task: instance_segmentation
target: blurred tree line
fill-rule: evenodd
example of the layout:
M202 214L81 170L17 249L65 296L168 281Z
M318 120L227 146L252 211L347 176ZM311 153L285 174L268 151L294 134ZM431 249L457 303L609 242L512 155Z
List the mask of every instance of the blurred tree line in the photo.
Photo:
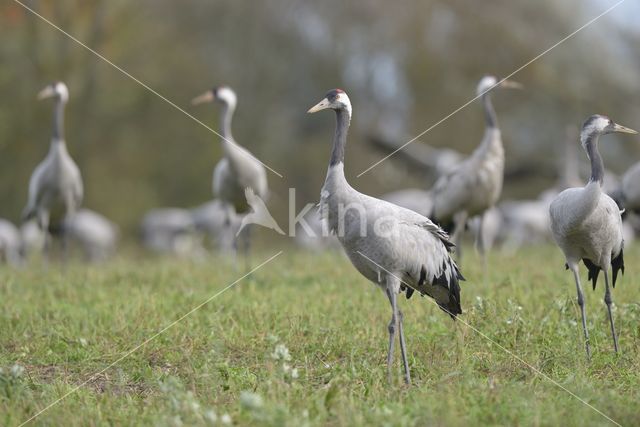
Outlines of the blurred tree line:
M211 105L191 107L188 100L214 85L227 84L237 91L239 102L234 123L234 137L285 178L269 174L274 215L286 223L288 187L296 187L298 206L317 199L325 174L334 122L330 114L308 117L304 113L332 87L347 89L355 108L346 166L354 187L374 195L409 186L428 187L431 183L393 157L360 178L355 176L384 155L365 142L372 133L408 140L475 96L476 83L484 73L506 76L614 3L600 0L478 1L368 0L359 2L270 0L262 2L210 1L53 0L24 2L39 13L210 126L218 129L218 109ZM0 94L0 216L17 221L26 200L29 175L47 153L51 129L52 105L34 100L36 93L50 81L64 80L71 92L66 117L66 137L69 149L82 171L85 184L85 205L106 215L126 229L134 228L146 210L161 206L191 207L211 198L211 170L221 155L218 137L11 0L0 5ZM640 32L633 26L640 16L638 4L629 1L513 76L527 87L523 92L493 94L506 145L508 164L533 164L540 173L505 185L507 197L532 196L551 182L567 124L579 125L591 113L603 113L630 127L640 128ZM484 127L479 105L474 103L419 139L424 143L468 153L479 143ZM612 139L603 150L607 167L619 173L640 157L640 146Z

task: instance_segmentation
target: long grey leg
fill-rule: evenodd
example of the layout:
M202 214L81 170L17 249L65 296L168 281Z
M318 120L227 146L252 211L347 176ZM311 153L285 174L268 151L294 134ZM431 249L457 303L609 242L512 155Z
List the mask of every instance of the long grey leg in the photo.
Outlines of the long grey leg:
M484 231L485 219L485 215L484 213L479 216L477 232L476 239L476 246L480 254L482 260L483 270L483 274L486 280L488 270L487 263L487 259L486 250L487 250Z
M391 366L392 368L394 350L396 329L397 325L397 315L396 294L395 290L388 286L387 287L386 292L392 307L392 317L388 326L389 336L389 346L387 358L387 367L388 379L390 383L392 378L391 373Z
M586 323L586 311L584 297L580 281L579 272L578 267L576 263L572 263L570 267L573 273L576 285L577 293L578 304L581 310L582 324L583 329L585 338L585 344L587 356L590 359L591 356L590 347L589 335Z
M409 366L407 356L405 340L403 330L403 314L399 309L398 312L399 335L401 352L405 374L405 383L410 385L411 380Z
M251 243L251 238L253 226L252 224L248 224L243 231L244 234L243 239L243 253L245 260L245 267L248 272L251 268L251 253L250 249Z
M467 213L463 211L464 212L459 212L453 216L454 226L452 236L452 240L456 246L456 251L458 260L462 261L462 235L464 231L467 219Z
M619 349L617 335L615 329L611 308L612 300L609 282L609 270L607 267L604 271L605 281L605 296L604 300L607 307L609 319L610 320L611 332L613 337L614 345L615 352L618 353Z

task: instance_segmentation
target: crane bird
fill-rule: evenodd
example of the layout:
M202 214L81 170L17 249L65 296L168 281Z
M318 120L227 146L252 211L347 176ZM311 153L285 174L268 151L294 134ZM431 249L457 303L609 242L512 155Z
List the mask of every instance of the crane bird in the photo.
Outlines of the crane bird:
M40 228L45 232L63 233L63 222L77 211L81 204L83 197L83 183L79 169L69 154L65 143L63 126L64 122L64 109L69 97L68 87L62 82L56 82L44 88L38 95L38 99L54 98L55 102L53 126L53 134L49 152L45 159L37 166L30 178L27 204L23 212L23 222L35 218ZM44 248L46 252L48 245L46 239Z
M477 87L477 93L481 100L484 109L486 128L483 140L470 157L461 163L450 172L440 177L436 182L432 190L432 199L433 207L430 217L437 223L443 226L445 230L452 233L452 240L456 243L460 243L460 238L468 218L480 215L480 223L477 227L478 232L476 240L482 255L485 250L481 234L483 229L483 214L494 206L501 194L503 182L505 157L500 130L498 126L496 114L490 98L490 90L494 88L521 88L521 84L505 79L499 82L495 76L484 76L480 81Z
M0 218L0 261L4 260L8 264L12 266L18 266L22 264L24 257L24 249L20 232L14 224L7 220Z
M426 217L408 209L358 192L349 185L344 175L344 153L352 112L350 99L342 89L335 89L328 92L324 99L307 111L311 113L330 108L335 111L337 121L327 176L321 192L321 212L328 222L330 230L335 233L354 267L365 277L385 291L392 308L392 316L388 327L389 337L389 347L387 357L387 368L390 377L396 333L398 332L406 384L411 382L403 329L403 316L397 306L396 296L404 290L408 299L415 291L435 299L438 305L454 319L461 312L459 280L464 280L451 254L453 246L445 232Z
M211 249L217 249L222 252L233 252L235 237L240 227L240 219L233 211L233 216L229 222L228 216L227 205L218 199L213 200L191 209L190 211L196 230L209 238Z
M140 227L142 242L145 247L155 252L186 258L188 257L199 258L205 253L201 237L197 232L193 217L190 211L180 208L157 208L150 211L143 217Z
M232 119L237 103L237 97L234 91L226 86L219 86L205 92L192 100L193 105L216 101L222 105L221 120L221 129L223 157L215 166L213 174L213 196L227 204L227 224L231 224L234 214L244 214L250 210L250 206L245 196L245 189L250 188L259 198L266 200L268 193L268 187L265 166L246 149L237 144L233 137L231 127ZM245 240L245 255L248 255L250 240L249 230L244 232Z
M104 216L92 210L86 209L80 209L76 214L66 219L64 223L64 229L70 241L77 244L82 251L85 258L88 262L100 262L105 261L115 253L119 232L117 226Z
M615 350L618 353L618 343L611 310L612 301L610 287L609 271L612 270L613 279L612 284L614 288L619 271L624 272L622 223L620 211L614 200L603 192L604 168L603 161L598 149L599 136L616 132L636 134L638 132L615 123L607 117L600 115L593 115L586 120L580 134L581 145L586 152L591 164L591 176L589 182L583 187L570 188L563 191L553 200L549 209L553 238L564 253L566 260L566 267L572 271L576 284L578 304L580 306L587 356L590 357L589 337L586 322L585 304L579 276L578 264L581 259L589 271L588 277L595 289L600 270L604 270L605 284L605 298Z

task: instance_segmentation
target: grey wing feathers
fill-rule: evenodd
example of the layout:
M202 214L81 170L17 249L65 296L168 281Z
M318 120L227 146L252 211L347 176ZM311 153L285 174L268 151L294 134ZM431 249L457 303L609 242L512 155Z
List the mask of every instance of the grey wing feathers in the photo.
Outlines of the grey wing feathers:
M404 286L407 298L411 296L414 290L420 292L421 295L428 295L434 298L440 308L448 314L454 319L457 315L462 313L460 302L460 290L459 281L465 280L451 255L455 246L449 239L449 237L445 231L431 221L427 220L417 224L430 233L442 244L442 247L445 251L442 255L439 265L435 265L435 271L428 271L428 268L434 268L433 263L426 260L421 264L419 276L415 287ZM446 292L446 296L436 289L436 287Z

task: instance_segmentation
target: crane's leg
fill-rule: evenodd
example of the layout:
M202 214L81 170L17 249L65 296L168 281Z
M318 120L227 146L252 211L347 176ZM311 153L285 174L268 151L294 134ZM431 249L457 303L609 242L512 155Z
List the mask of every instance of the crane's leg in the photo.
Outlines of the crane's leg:
M570 262L572 263L568 263L573 274L576 285L577 293L577 297L579 308L580 306L582 321L582 325L585 338L585 345L587 356L590 360L591 355L590 348L589 335L586 322L586 311L584 297L580 281L578 265L574 262Z
M389 338L389 347L387 357L387 372L389 381L390 383L392 378L391 371L393 360L395 341L396 332L398 328L397 301L396 302L397 292L396 285L397 281L392 277L388 277L387 282L386 293L391 305L392 311L392 316L388 326Z
M615 352L618 353L619 349L617 335L615 329L611 308L612 300L609 281L609 269L608 267L604 269L605 283L605 295L604 300L607 307L610 323L611 331L613 338Z
M403 364L405 373L405 377L404 379L406 384L410 384L411 380L409 366L407 357L406 346L403 330L403 313L398 309L398 315L399 335L400 345Z
M396 294L389 288L387 288L386 292L392 307L392 317L388 326L389 338L389 345L387 357L387 369L388 379L391 383L391 369L393 361L394 348L395 344L395 335L397 323L396 311L395 311L394 307L396 304Z
M483 269L483 275L486 281L488 272L486 251L487 247L485 239L486 237L484 231L485 219L485 215L484 213L479 216L478 220L476 238L476 247L481 257Z
M236 235L236 231L234 227L233 219L235 215L235 211L233 206L227 204L226 209L226 213L225 224L223 233L225 236L225 240L231 243L231 248L230 255L233 260L234 268L237 270L239 270L237 258L238 246L238 236Z
M243 253L245 260L245 267L246 271L251 271L251 253L250 249L251 243L251 238L253 226L252 224L248 224L243 231Z
M467 213L464 211L455 214L453 218L454 224L453 233L452 231L451 239L456 246L456 250L457 256L460 261L462 260L462 235L464 231L466 225L467 217Z

